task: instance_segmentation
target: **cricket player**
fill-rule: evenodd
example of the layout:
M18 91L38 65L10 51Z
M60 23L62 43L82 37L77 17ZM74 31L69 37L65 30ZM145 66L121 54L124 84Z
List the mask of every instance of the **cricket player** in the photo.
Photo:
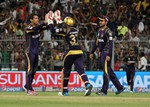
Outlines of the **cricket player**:
M24 88L27 92L27 95L37 95L37 91L36 93L32 87L32 83L34 78L35 73L36 75L36 70L38 66L38 56L39 46L40 44L39 39L41 35L40 33L44 30L49 28L49 24L53 24L52 20L50 23L49 15L47 13L45 16L45 21L41 24L39 24L39 18L37 14L32 14L30 17L30 23L27 27L25 33L26 44L24 54L25 52L25 61L26 77L26 85L25 83Z
M89 82L88 78L84 71L83 58L83 51L81 49L80 45L79 45L77 37L78 37L78 32L76 28L75 27L75 23L73 18L71 17L66 17L64 20L65 28L66 26L65 30L61 31L64 33L57 33L57 35L63 36L69 48L69 50L67 50L64 56L63 62L64 61L63 69L61 73L62 73L61 76L62 80L61 81L61 92L58 93L58 95L62 96L66 96L70 95L68 93L68 84L71 71L72 65L74 64L77 70L77 74L78 73L80 78L83 82L85 86L85 90L86 90L84 95L87 96L89 96L91 93L92 87L93 87Z
M96 92L97 95L107 95L108 86L109 84L109 80L111 80L114 85L115 86L117 90L116 95L119 94L124 91L125 88L121 85L119 81L111 67L111 62L113 47L113 36L111 30L107 27L108 19L106 16L100 16L102 17L98 17L98 19L100 27L98 31L98 33L95 40L94 45L91 52L90 57L92 59L93 59L93 55L97 48L99 49L99 56L102 64L103 72L104 70L103 78L103 82L102 89Z
M129 54L128 54L123 58L123 62L125 65L125 69L127 78L128 88L130 91L130 93L133 93L134 80L135 72L136 65L137 61L137 57L135 55L134 50L131 46L129 49Z

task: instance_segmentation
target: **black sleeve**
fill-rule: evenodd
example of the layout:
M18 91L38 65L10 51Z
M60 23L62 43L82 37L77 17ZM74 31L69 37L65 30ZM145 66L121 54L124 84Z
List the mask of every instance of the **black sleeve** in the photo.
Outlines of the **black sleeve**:
M30 35L34 34L34 35L38 34L42 31L46 29L48 29L49 26L44 23L41 24L34 27L30 26L26 29L26 33L28 34L32 34Z

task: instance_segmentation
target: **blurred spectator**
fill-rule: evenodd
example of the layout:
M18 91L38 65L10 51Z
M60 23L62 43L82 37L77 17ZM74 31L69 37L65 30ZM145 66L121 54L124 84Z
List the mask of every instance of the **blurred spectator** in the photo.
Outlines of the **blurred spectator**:
M4 68L9 69L10 67L9 63L10 65L10 52L8 50L6 45L4 45L4 49L2 51L2 61L1 59L2 68Z
M17 16L20 22L22 22L26 19L27 15L27 6L26 2L18 2L18 5L16 9L17 13Z
M22 39L23 35L23 32L21 28L21 25L19 25L18 24L17 29L15 33L15 35L16 35L18 39Z
M139 40L141 39L137 36L136 32L133 31L130 38L130 41L137 42L141 41Z
M139 71L146 71L147 63L148 65L147 60L145 56L145 53L143 52L141 52L140 55L139 67Z
M128 36L128 32L129 30L127 26L124 24L127 22L123 21L122 21L120 26L117 27L117 39L120 40L127 40Z
M23 50L20 50L17 58L18 68L18 70L24 70L25 69L24 65L25 65L24 61L24 57Z
M51 38L52 34L51 34L50 30L46 29L48 30L44 30L44 35L43 40L47 41L51 40Z
M140 38L141 41L150 40L150 34L149 36L148 31L144 30L141 35Z
M11 54L10 55L11 66L15 66L13 65L17 64L16 55L15 50L12 50Z

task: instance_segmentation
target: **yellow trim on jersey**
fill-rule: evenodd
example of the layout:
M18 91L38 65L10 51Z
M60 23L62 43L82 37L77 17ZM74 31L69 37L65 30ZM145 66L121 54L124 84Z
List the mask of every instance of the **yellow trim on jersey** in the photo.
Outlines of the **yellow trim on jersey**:
M26 33L34 32L34 30L27 30Z
M74 55L79 54L83 54L83 51L81 50L70 50L68 53L68 55Z
M105 68L104 66L104 71L108 76L108 71L107 62L105 59L105 66L104 64Z
M44 26L41 28L46 28L48 26Z
M27 58L27 63L28 61L27 66L27 72L30 72L31 67L30 66L30 60L27 53L25 53Z
M74 55L83 54L83 51L81 50L70 50L66 55L64 58L63 63L65 61L66 57L70 55Z
M63 37L67 35L64 34L55 34L59 36L63 36Z
M98 37L96 40L96 46L98 46Z

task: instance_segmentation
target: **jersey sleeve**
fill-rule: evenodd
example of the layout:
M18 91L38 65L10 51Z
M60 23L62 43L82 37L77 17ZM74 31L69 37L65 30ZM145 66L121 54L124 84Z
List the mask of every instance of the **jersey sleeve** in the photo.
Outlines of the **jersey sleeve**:
M26 32L26 33L31 35L34 34L34 35L38 34L42 31L48 28L49 26L44 23L41 24L34 27L31 26L27 27Z
M111 57L112 56L113 46L113 34L111 30L109 29L108 28L107 33L109 44L108 49L109 47L108 51L108 55Z

